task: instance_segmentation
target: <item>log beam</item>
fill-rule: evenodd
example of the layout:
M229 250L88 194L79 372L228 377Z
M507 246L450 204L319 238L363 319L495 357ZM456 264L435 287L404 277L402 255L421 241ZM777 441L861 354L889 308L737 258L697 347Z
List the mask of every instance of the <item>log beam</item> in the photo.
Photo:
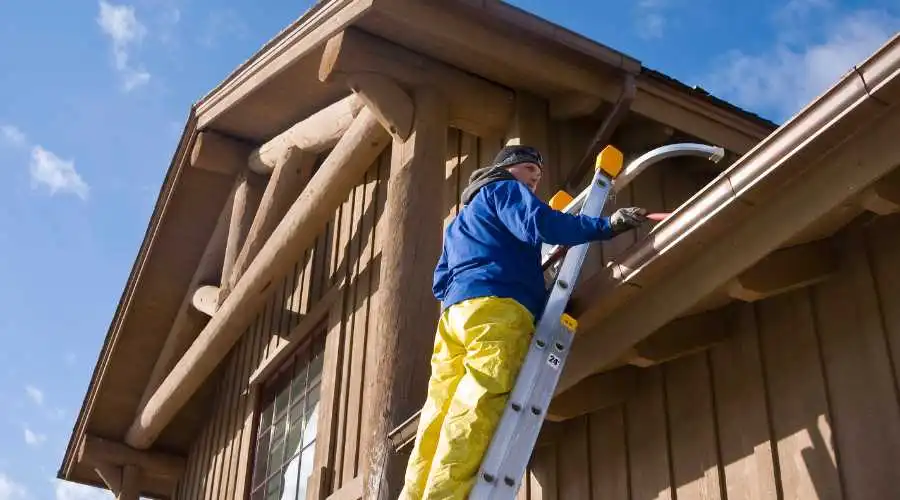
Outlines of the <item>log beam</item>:
M236 182L235 192L232 203L232 208L221 275L223 280L230 276L241 249L251 228L253 220L258 209L267 181L266 177L245 168L240 174ZM220 297L219 304L223 302L225 297Z
M78 454L78 461L96 467L96 464L106 464L120 467L135 466L149 475L176 481L180 478L184 470L186 462L185 458L160 452L136 450L124 444L88 434L84 436L80 444ZM123 483L126 478L122 478Z
M316 162L316 155L302 150L296 147L291 147L284 151L284 155L276 161L276 166L261 195L252 220L228 274L223 274L219 303L225 300L282 218L309 180Z
M449 106L449 122L452 126L482 137L502 136L505 132L513 111L514 96L510 90L463 72L455 68L354 28L348 28L327 41L319 71L319 79L323 82L333 82L354 75L373 73L388 77L409 89L417 87L431 87L437 89L447 101Z
M369 73L347 75L346 79L349 86L367 105L394 139L404 141L408 139L412 129L414 107L411 97L392 79L379 74Z
M220 288L213 285L205 285L197 288L191 295L191 304L193 308L207 316L211 317L218 306L218 299L220 295Z
M250 153L248 166L251 170L262 175L270 175L289 149L295 148L315 155L324 152L333 147L346 132L365 104L358 96L352 94L311 115L278 135Z
M831 238L809 243L776 250L730 281L725 288L730 297L747 302L752 302L822 282L838 270L838 256L833 248Z
M394 141L388 188L382 218L390 222L390 231L379 231L377 247L383 248L380 286L375 298L372 315L375 319L376 347L372 352L379 353L374 373L378 373L365 404L375 408L368 460L364 469L364 498L381 500L397 497L404 461L392 451L390 436L393 429L419 409L426 391L433 337L423 332L434 331L439 311L431 295L431 276L441 251L445 200L442 195L444 179L448 121L447 104L434 89L425 88L414 91L415 117L413 132L407 141Z
M145 404L141 405L126 435L126 442L134 448L145 449L151 446L160 433L224 358L238 340L258 309L268 297L272 281L292 268L297 256L310 246L325 227L336 209L388 144L390 137L371 112L365 107L328 156L268 239L235 288L193 343Z
M228 176L234 176L239 172L246 168L246 159L252 148L249 144L231 138L213 131L202 131L198 136L191 151L190 162L191 167L206 170Z

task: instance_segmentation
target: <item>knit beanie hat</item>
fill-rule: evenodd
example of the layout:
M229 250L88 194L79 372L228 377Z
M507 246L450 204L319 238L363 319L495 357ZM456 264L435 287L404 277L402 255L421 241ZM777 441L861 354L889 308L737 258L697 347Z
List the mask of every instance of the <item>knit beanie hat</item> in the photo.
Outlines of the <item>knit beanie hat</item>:
M494 158L492 166L503 168L520 163L534 163L543 169L543 159L539 151L535 148L528 146L520 145L504 146Z

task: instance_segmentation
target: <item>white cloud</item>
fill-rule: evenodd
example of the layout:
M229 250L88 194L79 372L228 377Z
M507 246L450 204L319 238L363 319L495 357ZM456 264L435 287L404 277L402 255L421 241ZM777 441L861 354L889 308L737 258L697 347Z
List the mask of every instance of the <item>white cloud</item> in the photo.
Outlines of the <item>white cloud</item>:
M884 11L862 10L846 13L839 13L828 0L792 0L774 15L778 34L776 41L768 50L755 54L733 51L725 55L718 67L707 79L707 85L712 92L743 106L768 110L782 118L792 115L829 88L856 65L870 56L900 28L900 19Z
M55 500L107 500L113 498L112 494L107 490L61 480L55 480ZM1 496L0 500L3 500Z
M658 39L663 37L666 24L665 9L667 5L667 0L639 0L636 4L636 27L638 36L645 39Z
M147 28L138 20L133 6L111 4L104 0L100 0L99 5L100 9L97 21L102 31L111 39L114 59L114 66L120 72L124 89L130 91L149 82L151 75L145 69L133 67L130 62L131 52L132 47L141 43L147 34Z
M23 132L15 126L9 124L0 126L0 133L6 141L15 146L22 146L26 144L27 138Z
M28 396L35 404L39 405L43 405L44 401L44 396L43 392L39 389L31 385L27 385L25 389Z
M71 193L84 200L88 198L89 188L76 170L72 160L65 160L40 146L35 146L32 150L30 169L32 181L37 184L44 185L52 195L59 193Z
M24 438L27 445L34 446L39 446L46 440L46 436L42 434L36 433L30 429L26 427L24 430Z
M0 500L11 500L26 499L26 491L24 487L14 481L4 473L0 472Z

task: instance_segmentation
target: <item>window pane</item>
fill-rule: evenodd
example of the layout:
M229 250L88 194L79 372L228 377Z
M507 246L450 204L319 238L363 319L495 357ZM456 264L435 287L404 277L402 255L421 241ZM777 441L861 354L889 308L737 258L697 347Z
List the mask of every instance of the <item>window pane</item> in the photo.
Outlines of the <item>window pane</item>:
M267 499L278 499L280 492L281 485L282 481L281 474L279 473L270 478L266 489L267 493Z
M299 369L292 382L291 387L292 398L292 402L296 401L305 392L306 386L307 374L307 370L306 366Z
M306 500L306 495L308 482L311 475L313 462L314 448L310 447L303 451L301 456L300 471L298 481L298 490L297 500Z
M300 452L299 446L301 439L303 428L303 423L302 419L297 419L296 421L292 420L287 438L286 449L286 453L285 457L289 459ZM295 408L303 408L302 402Z
M307 423L303 435L304 435L303 446L307 446L315 440L317 431L318 400L312 403L312 406L308 411L306 418Z
M271 425L273 413L273 406L270 404L265 407L261 416L259 424L259 429L266 429Z
M285 484L284 490L280 500L305 500L303 496L298 497L296 493L297 493L300 463L300 456L296 456L290 460L284 472Z
M253 477L255 478L253 484L254 487L262 483L266 475L266 469L269 447L269 432L265 432L259 439L257 445L257 449L255 455L256 464L255 465Z
M275 414L276 418L285 410L288 404L290 394L288 385L277 395L275 402Z

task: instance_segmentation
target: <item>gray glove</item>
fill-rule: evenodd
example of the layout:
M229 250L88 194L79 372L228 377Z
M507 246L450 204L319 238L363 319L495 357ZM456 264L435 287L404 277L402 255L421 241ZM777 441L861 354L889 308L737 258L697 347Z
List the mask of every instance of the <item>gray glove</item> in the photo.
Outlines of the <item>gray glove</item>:
M646 209L635 207L627 207L616 210L609 219L612 230L617 235L639 227L647 220L647 213Z

